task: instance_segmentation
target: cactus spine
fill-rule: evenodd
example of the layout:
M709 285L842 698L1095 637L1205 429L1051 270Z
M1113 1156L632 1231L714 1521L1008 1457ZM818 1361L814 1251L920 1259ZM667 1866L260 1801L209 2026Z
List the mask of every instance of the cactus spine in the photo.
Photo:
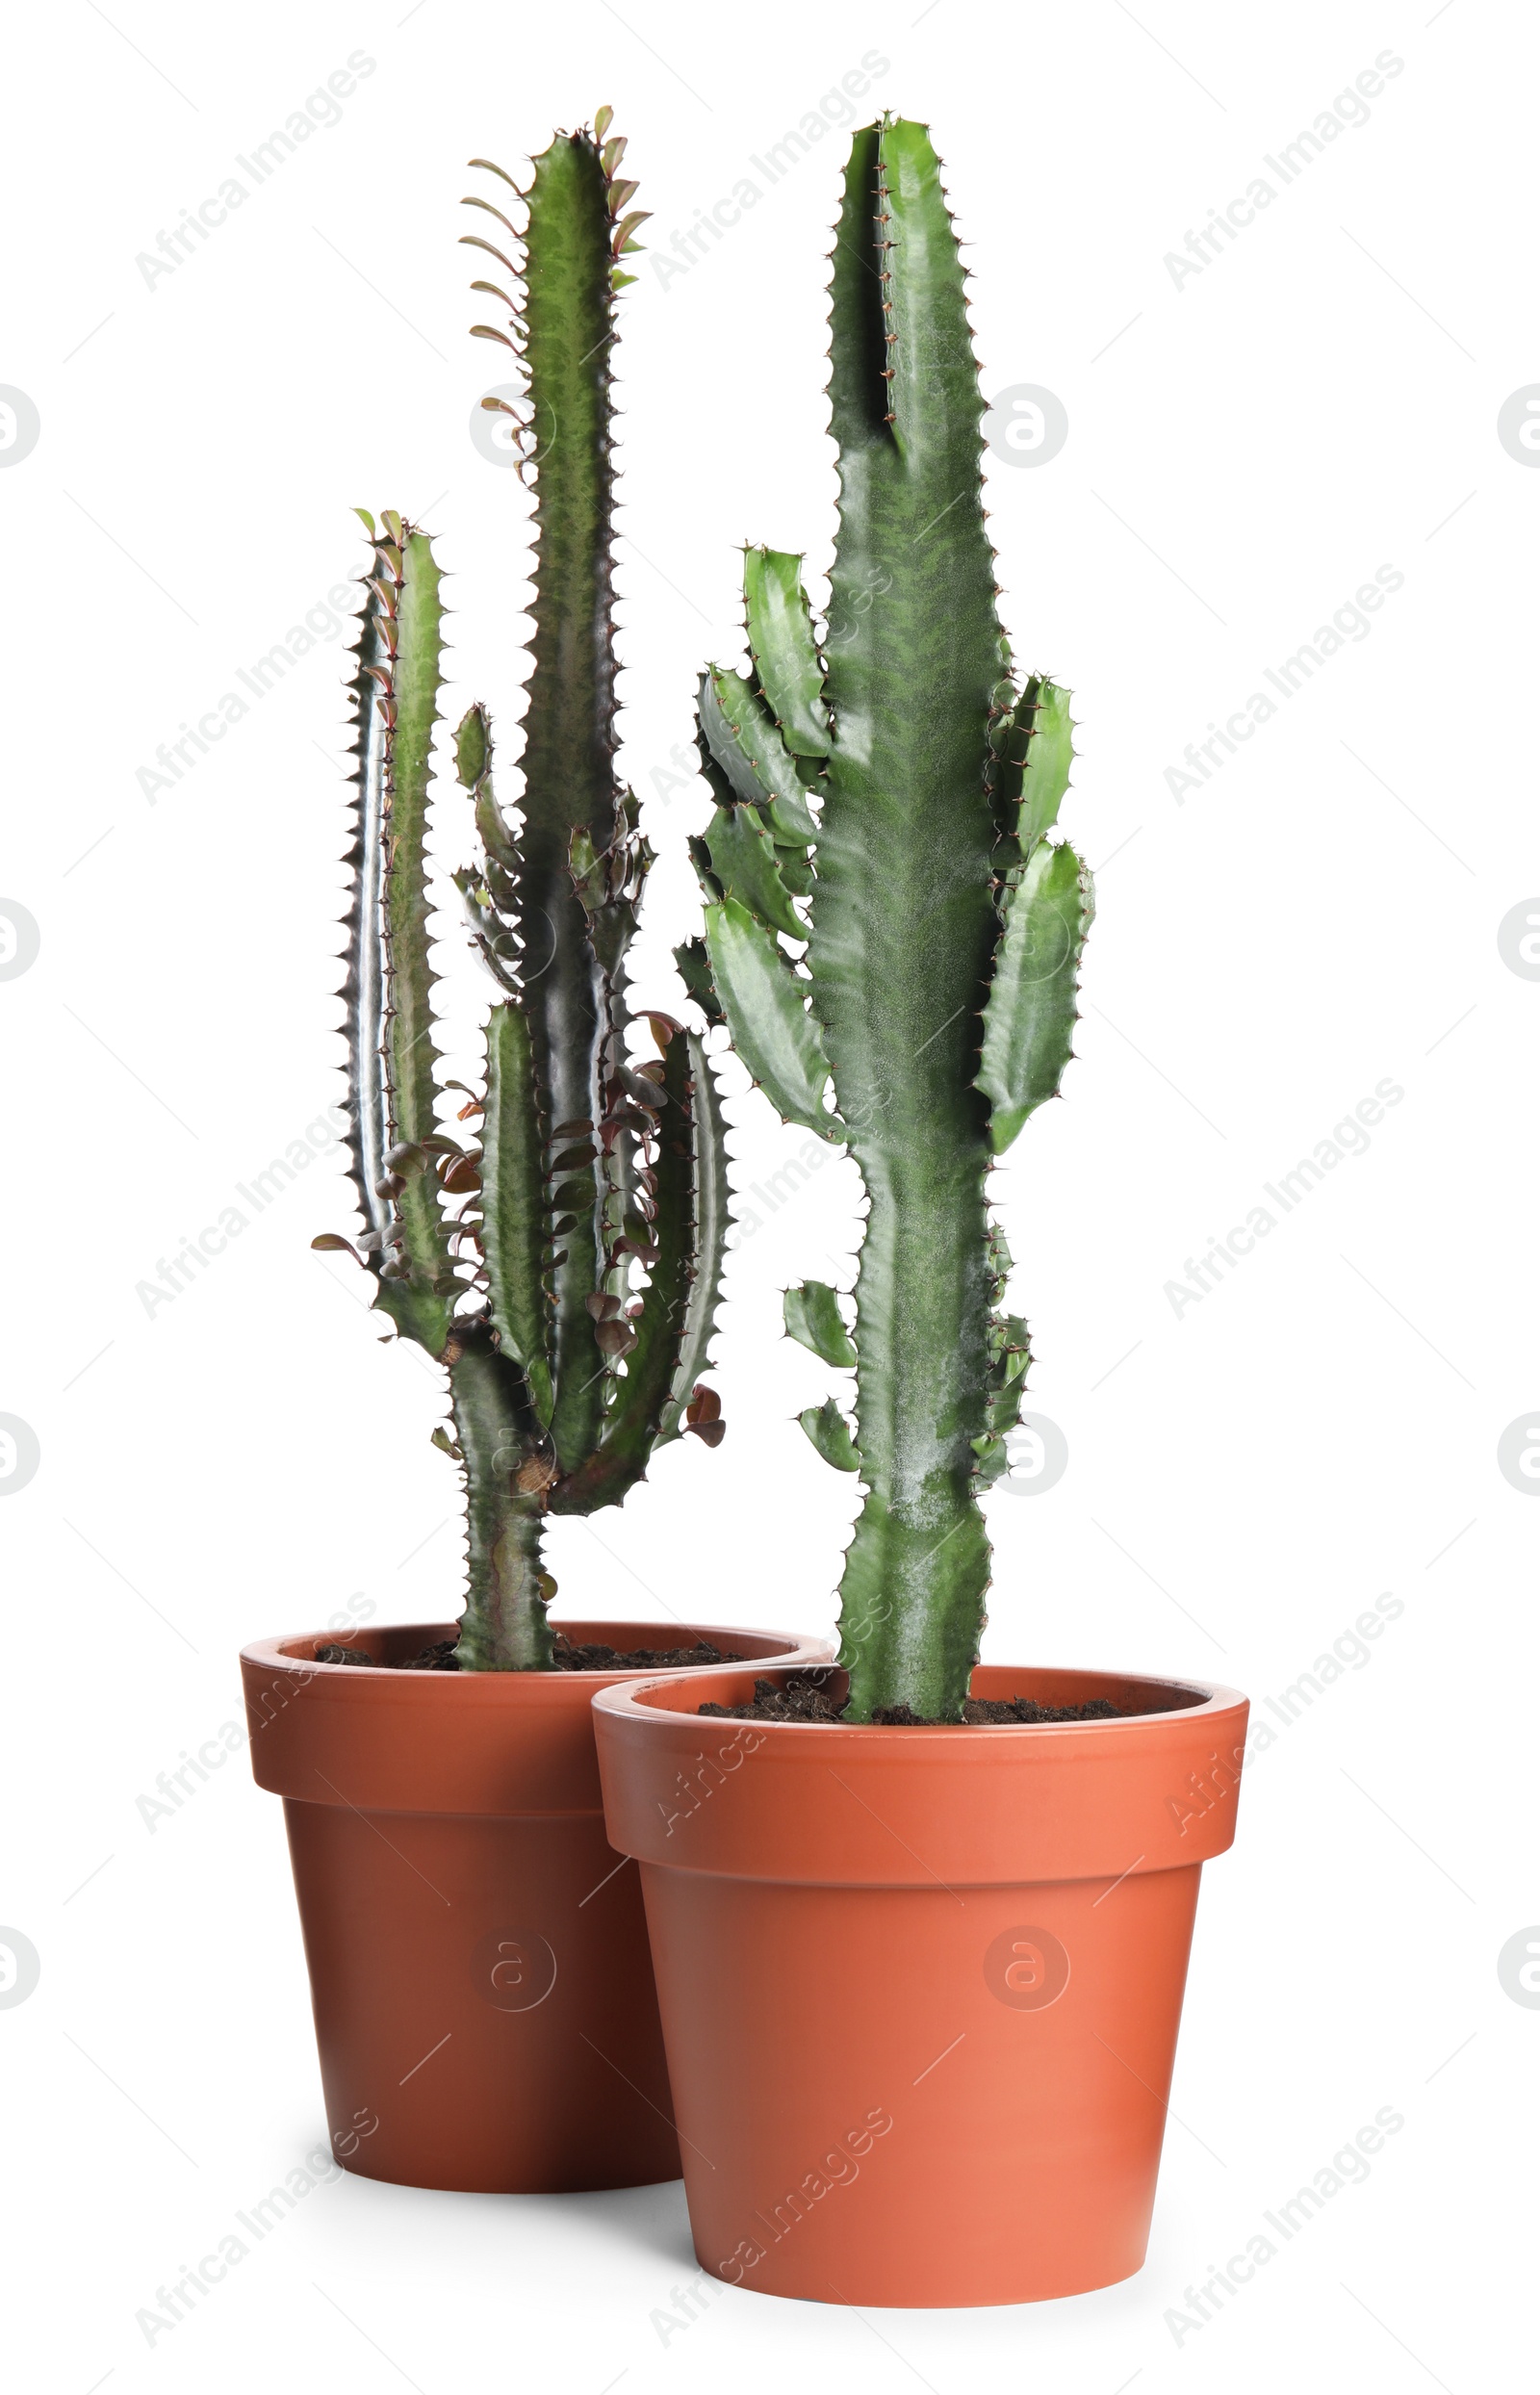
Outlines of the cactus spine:
M1092 910L1090 875L1070 847L1047 840L1069 775L1067 695L1045 680L1012 681L981 498L981 398L957 245L926 128L890 117L856 135L833 256L831 397L839 461L838 528L827 629L818 644L794 555L750 548L744 580L753 680L711 668L701 684L701 750L719 808L694 853L706 898L706 947L680 955L689 987L721 1004L735 1049L784 1117L850 1146L869 1198L851 1334L833 1290L815 1282L786 1296L787 1329L855 1379L855 1425L833 1400L802 1418L819 1453L867 1486L841 1587L842 1660L852 1676L848 1717L957 1718L978 1651L990 1562L978 1491L1007 1466L1003 1440L1017 1419L1029 1352L1025 1324L1001 1310L1010 1259L986 1201L988 1166L1057 1085L1070 1052L1078 960Z
M475 940L498 989L486 1029L484 1088L459 1113L480 1120L480 1148L470 1148L440 1123L425 842L443 644L440 577L427 534L393 514L363 518L375 551L366 582L354 700L357 794L347 983L352 1174L367 1229L356 1250L376 1280L375 1304L448 1369L453 1427L434 1435L465 1472L469 1589L455 1659L462 1669L539 1668L552 1660L542 1534L551 1513L588 1513L625 1497L658 1444L693 1428L711 1445L723 1435L715 1395L698 1384L713 1326L727 1223L726 1160L718 1098L701 1043L665 1016L652 1017L659 1059L637 1067L627 1056L626 958L651 857L633 797L615 777L610 360L614 301L639 221L604 110L590 132L558 137L534 163L524 231L483 198L524 266L480 234L465 237L499 261L518 295L478 280L510 309L509 332L475 326L522 359L528 402L517 419L522 471L535 489L534 629L517 828L495 797L490 718L474 705L453 738L456 776L472 800L480 857L456 878Z

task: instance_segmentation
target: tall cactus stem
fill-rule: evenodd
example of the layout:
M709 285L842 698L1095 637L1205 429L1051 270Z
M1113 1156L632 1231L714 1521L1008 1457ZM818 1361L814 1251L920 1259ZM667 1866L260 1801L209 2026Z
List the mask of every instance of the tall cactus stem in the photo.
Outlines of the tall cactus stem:
M990 1560L979 1492L1004 1466L1028 1362L1026 1325L1000 1312L1010 1260L987 1208L987 1171L1065 1069L1090 880L1068 848L1040 848L1067 777L1067 711L1051 682L1012 682L982 502L980 390L956 238L927 129L890 116L855 136L834 252L830 397L840 483L828 625L817 640L794 556L750 549L744 579L755 686L712 668L702 685L704 767L722 803L694 851L706 902L704 963L735 1049L783 1116L848 1144L869 1199L856 1283L853 1343L822 1284L787 1295L787 1326L837 1368L855 1367L855 1428L833 1399L801 1416L818 1453L866 1485L842 1578L840 1626L851 1718L957 1719L980 1648ZM793 966L781 942L788 933L807 939L805 965Z

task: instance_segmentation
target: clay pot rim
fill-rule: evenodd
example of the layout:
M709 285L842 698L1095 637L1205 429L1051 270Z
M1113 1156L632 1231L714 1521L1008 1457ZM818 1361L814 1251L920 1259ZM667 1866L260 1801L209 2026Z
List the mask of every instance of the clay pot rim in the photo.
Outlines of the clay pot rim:
M385 1663L345 1664L317 1661L313 1649L322 1643L347 1643L362 1628L401 1640L419 1639L424 1647L457 1634L458 1621L360 1625L346 1631L320 1630L281 1635L250 1642L240 1649L241 1661L262 1671L370 1687L385 1684L424 1703L465 1701L464 1693L500 1686L528 1695L543 1692L555 1699L562 1689L594 1692L646 1679L654 1684L681 1675L710 1679L723 1672L757 1665L788 1669L820 1667L832 1657L833 1643L829 1636L754 1626L578 1618L552 1620L576 1644L620 1644L609 1633L630 1633L637 1644L661 1645L660 1632L680 1645L707 1640L717 1645L747 1639L763 1642L764 1652L710 1664L600 1670L470 1672L409 1671ZM460 1695L428 1695L427 1690L459 1691Z
M1080 1722L975 1724L949 1723L903 1724L790 1722L763 1720L732 1724L783 1745L793 1738L808 1742L808 1752L821 1751L830 1739L883 1738L885 1753L942 1748L955 1752L960 1732L974 1739L1035 1741L1059 1738L1107 1738L1137 1730L1145 1732L1164 1721L1190 1723L1230 1713L1248 1704L1243 1692L1223 1684L1064 1665L983 1663L975 1666L974 1693L1006 1695L1010 1690L978 1686L979 1674L1018 1677L1046 1670L1086 1683L1090 1696L1099 1692L1097 1684L1172 1692L1192 1701L1154 1706L1148 1711ZM687 1696L691 1679L718 1682L730 1666L703 1667L698 1671L686 1666L668 1673L637 1674L596 1692L593 1708L633 1723L657 1714L666 1719L699 1718L694 1705L656 1702L651 1692L667 1688L674 1697ZM754 1676L782 1681L786 1672L809 1666L780 1663ZM714 1728L730 1726L707 1715Z

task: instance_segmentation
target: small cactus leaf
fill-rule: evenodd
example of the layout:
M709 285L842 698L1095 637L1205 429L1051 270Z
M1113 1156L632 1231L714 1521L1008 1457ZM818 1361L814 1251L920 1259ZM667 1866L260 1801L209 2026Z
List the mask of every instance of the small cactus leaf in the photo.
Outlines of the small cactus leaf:
M796 756L817 758L829 755L831 746L828 712L823 694L823 675L808 605L800 579L801 555L752 546L745 551L744 581L750 647L759 683L788 749Z
M990 1319L988 1344L991 1385L1004 1386L1026 1374L1032 1360L1029 1326L1023 1317L995 1315Z
M1093 915L1092 879L1072 847L1042 842L1034 849L1025 865L1013 874L1002 898L1003 924L984 1020L982 1054L976 1085L990 1101L990 1142L997 1155L1010 1146L1031 1112L1057 1093L1071 1053L1080 956Z
M715 1026L725 1020L711 977L709 958L703 938L696 938L674 948L675 962L690 997L701 1008L708 1026Z
M738 903L731 898L705 908L706 939L713 980L737 1055L783 1117L835 1142L844 1137L843 1125L822 1104L830 1073L820 1027L808 1012L805 989L771 934Z
M734 898L773 932L784 932L792 939L808 939L808 926L795 909L781 873L781 859L756 807L719 807L702 837L714 879L725 898Z
M1003 1388L991 1390L988 1404L988 1417L990 1435L1002 1437L1017 1426L1026 1391L1024 1375L1019 1375Z
M1068 785L1073 760L1073 726L1069 711L1071 693L1047 678L1033 676L1004 727L996 731L995 794L1003 835L1014 847L1012 862L1024 861L1056 821Z
M1028 1325L1018 1316L992 1317L990 1322L988 1417L989 1437L1001 1438L1018 1423L1031 1359ZM984 1477L997 1477L992 1471Z
M475 790L488 771L491 760L490 729L486 710L477 703L467 711L455 733L455 753L457 777L464 787Z
M455 870L451 876L462 897L466 918L484 965L500 987L513 994L518 986L513 969L517 942L509 935L494 903L485 877L467 867Z
M490 773L486 773L475 785L475 822L477 834L489 858L509 874L517 875L520 861L517 841L501 813L494 795Z
M313 1238L310 1244L313 1250L325 1251L346 1251L362 1266L366 1260L353 1242L339 1234L321 1233Z
M1011 1459L1003 1437L986 1435L971 1442L975 1451L974 1479L980 1485L987 1486L1005 1475L1010 1469Z
M807 925L798 914L781 874L777 850L756 809L742 804L717 810L703 835L712 877L727 897L735 899L765 926L800 940L807 939Z
M767 808L771 825L783 842L807 844L816 837L816 827L807 804L806 789L783 736L767 708L740 676L714 667L703 676L700 690L700 725L708 754L726 777L734 799L752 806Z
M824 1460L837 1470L854 1473L861 1470L861 1461L854 1442L849 1425L833 1398L829 1398L819 1406L811 1406L802 1411L798 1418L808 1437Z
M549 1429L552 1401L550 1356L550 1305L544 1287L546 1198L538 1098L528 1025L521 1007L511 1002L494 1007L487 1027L487 1094L483 1126L482 1249L487 1270L490 1315L501 1351L522 1368L541 1425Z
M804 848L777 845L776 850L777 867L783 885L791 896L811 897L816 887L816 876L808 853Z
M704 1383L696 1387L684 1410L683 1427L711 1448L720 1445L726 1434L727 1425L722 1418L720 1399L716 1392Z
M832 1286L816 1280L786 1291L783 1306L786 1332L832 1366L849 1368L857 1365L857 1353L841 1313L837 1295Z

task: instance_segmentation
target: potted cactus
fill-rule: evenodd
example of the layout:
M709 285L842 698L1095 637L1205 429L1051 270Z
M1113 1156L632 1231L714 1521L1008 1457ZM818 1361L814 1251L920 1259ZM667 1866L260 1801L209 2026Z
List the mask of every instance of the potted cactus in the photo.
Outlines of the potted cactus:
M956 240L926 128L889 117L855 137L833 257L831 394L841 494L827 624L816 633L794 555L746 551L749 675L709 670L701 689L702 767L719 804L695 852L705 892L706 940L681 960L691 987L783 1117L849 1148L868 1198L852 1314L827 1284L787 1294L787 1330L855 1380L852 1414L832 1400L802 1417L816 1449L865 1485L842 1581L839 1669L630 1684L595 1700L610 1841L640 1861L696 2246L703 2266L744 2288L853 2305L995 2304L1079 2292L1128 2276L1143 2258L1201 1862L1230 1843L1246 1706L1232 1690L1089 1671L978 1664L990 1561L980 1495L1004 1468L1028 1365L1027 1326L1005 1308L1010 1257L988 1207L988 1169L1058 1085L1069 1056L1080 954L1092 911L1090 874L1054 828L1068 779L1072 733L1065 692L1042 677L1012 678L981 499L981 399ZM757 1744L715 1803L686 1806L677 1793L707 1714L752 1720Z
M829 1652L822 1642L667 1623L552 1622L543 1543L549 1518L618 1504L666 1440L722 1437L719 1401L702 1380L717 1302L729 1207L721 1108L701 1040L656 1013L653 1062L629 1055L626 962L651 853L614 771L610 382L614 300L638 220L604 110L591 130L557 138L533 164L520 269L478 233L523 294L506 298L529 393L521 437L535 496L534 628L517 829L498 806L487 710L473 705L453 734L453 763L481 853L456 881L494 989L482 1079L449 1128L435 1036L426 842L443 652L440 573L427 533L392 513L372 519L353 695L355 789L346 997L352 1173L364 1230L314 1243L352 1252L373 1279L373 1306L446 1371L451 1419L433 1433L462 1476L469 1553L460 1623L266 1639L242 1655L256 1780L284 1796L331 2134L340 2160L371 2177L470 2190L588 2189L675 2176L678 2157L637 1887L604 1841L589 1708L594 1689L656 1665Z

